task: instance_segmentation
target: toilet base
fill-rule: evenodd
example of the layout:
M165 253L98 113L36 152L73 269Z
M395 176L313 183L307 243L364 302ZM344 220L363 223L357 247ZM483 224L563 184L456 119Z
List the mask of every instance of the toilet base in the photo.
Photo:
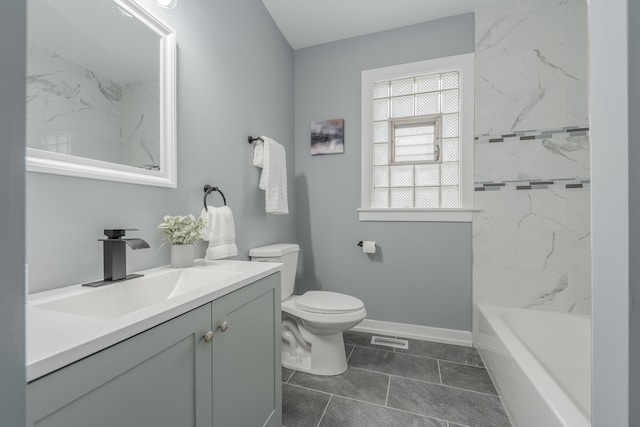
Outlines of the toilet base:
M316 375L329 376L338 375L344 373L347 369L347 361L342 332L320 335L312 334L305 334L311 348L307 350L300 348L296 349L292 355L289 346L286 342L282 342L282 366L286 368Z

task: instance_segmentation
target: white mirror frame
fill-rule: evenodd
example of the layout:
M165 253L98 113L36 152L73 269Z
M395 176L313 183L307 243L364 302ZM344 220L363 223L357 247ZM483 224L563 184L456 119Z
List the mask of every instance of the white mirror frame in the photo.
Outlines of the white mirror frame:
M37 172L130 183L174 188L177 186L176 149L176 37L175 32L150 14L133 0L112 0L120 7L158 34L160 38L160 136L161 146L159 171L149 170L107 162L30 148L26 147L26 171Z

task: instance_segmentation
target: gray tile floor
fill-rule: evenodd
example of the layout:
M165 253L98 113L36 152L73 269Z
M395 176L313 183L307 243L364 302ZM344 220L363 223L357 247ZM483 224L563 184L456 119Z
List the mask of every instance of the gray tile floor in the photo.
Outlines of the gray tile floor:
M460 427L493 427L510 426L507 416L478 354L474 348L413 340L409 340L409 350L371 345L371 334L348 331L344 335L349 367L344 374L329 377L317 376L282 368L283 392L283 425L287 427L385 427L389 426Z

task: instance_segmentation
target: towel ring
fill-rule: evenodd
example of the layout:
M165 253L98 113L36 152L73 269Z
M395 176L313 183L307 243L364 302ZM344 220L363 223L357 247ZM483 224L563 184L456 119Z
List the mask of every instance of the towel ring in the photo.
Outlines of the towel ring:
M214 187L208 184L204 186L204 195L203 202L205 210L208 211L207 204L207 196L211 193L215 191L219 193L222 197L223 198L224 206L226 206L227 205L225 196L224 195L221 190L220 191L218 187Z

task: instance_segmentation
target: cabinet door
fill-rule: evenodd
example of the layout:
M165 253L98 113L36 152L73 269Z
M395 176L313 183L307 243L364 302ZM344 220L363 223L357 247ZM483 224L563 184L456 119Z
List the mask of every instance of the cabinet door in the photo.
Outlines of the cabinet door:
M194 310L28 384L27 389L29 425L41 427L130 427L187 426L208 427L212 425L211 399L212 395L211 346L201 338L211 327L211 306L207 305Z
M212 302L213 329L215 333L213 339L213 424L218 427L244 427L281 426L281 414L280 296L280 274L279 272ZM226 322L227 328L225 332L216 328Z

